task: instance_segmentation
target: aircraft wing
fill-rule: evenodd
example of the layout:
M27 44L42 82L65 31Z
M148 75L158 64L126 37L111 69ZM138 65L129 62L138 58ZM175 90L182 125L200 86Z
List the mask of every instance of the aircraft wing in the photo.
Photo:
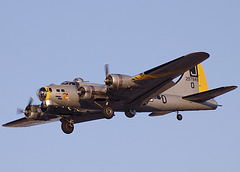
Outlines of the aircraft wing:
M31 126L43 124L56 121L59 121L60 117L53 118L49 120L46 121L42 120L26 119L28 118L24 117L17 120L13 121L12 121L8 123L2 125L2 126L7 127L29 127Z
M5 124L2 126L7 127L28 127L37 125L44 124L57 121L61 121L59 120L63 117L61 117L57 115L56 116L52 116L51 119L44 121L45 120L40 120L28 119L25 117L19 119ZM80 113L82 114L72 116L74 120L74 123L80 123L95 120L104 118L101 113L102 112L96 112L94 113Z
M122 92L116 91L109 94L116 94L112 97L118 97L117 95L121 96L125 94L126 95L126 99L124 103L123 102L124 106L133 107L139 106L148 101L152 98L156 96L170 88L175 84L172 80L175 78L179 76L188 70L189 70L209 57L209 54L205 52L196 52L181 57L169 62L151 69L133 77L132 76L132 81L139 85L139 87L126 91Z

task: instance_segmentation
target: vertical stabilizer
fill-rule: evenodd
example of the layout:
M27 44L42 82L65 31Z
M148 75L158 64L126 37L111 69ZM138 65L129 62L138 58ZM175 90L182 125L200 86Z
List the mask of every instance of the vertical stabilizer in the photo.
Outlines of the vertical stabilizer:
M202 92L208 91L208 87L206 78L205 73L201 64L200 64L196 67L198 67L198 78L199 86L199 90L200 94Z
M198 65L188 71L185 72L179 79L173 87L172 87L163 93L166 94L170 94L174 95L185 96L202 92L207 91L208 91L208 87L207 82L203 68L200 63Z

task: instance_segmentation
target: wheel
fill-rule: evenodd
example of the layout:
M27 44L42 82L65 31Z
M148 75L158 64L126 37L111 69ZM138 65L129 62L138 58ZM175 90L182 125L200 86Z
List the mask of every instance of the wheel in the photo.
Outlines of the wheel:
M125 113L126 117L131 118L133 118L135 116L136 112L136 110L131 109L127 111L125 111Z
M104 106L106 107L103 107L102 111L102 115L107 119L111 119L114 115L114 112L112 108L108 106Z
M63 132L67 134L68 134L72 133L74 129L74 125L71 123L65 120L63 120L61 126Z
M42 112L46 112L48 108L46 107L48 106L44 106L42 102L41 104L41 108Z
M183 117L182 116L181 114L177 114L177 118L180 122L181 121Z

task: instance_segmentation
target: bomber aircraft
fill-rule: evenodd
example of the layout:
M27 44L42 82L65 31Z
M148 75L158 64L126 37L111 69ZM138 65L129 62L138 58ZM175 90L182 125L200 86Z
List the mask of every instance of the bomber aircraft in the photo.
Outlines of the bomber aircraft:
M227 86L209 90L203 68L200 63L208 58L209 54L205 52L195 52L156 67L134 76L130 76L121 74L109 74L108 64L105 64L106 77L103 84L89 83L80 78L76 78L72 81L66 81L58 85L52 84L41 88L37 91L37 95L42 103L38 105L32 105L33 100L31 97L25 109L20 111L26 115L23 118L4 124L5 127L26 127L56 121L61 121L61 128L64 133L69 134L73 132L74 128L74 124L103 118L110 119L114 116L114 112L124 112L127 117L131 118L135 116L137 112L150 112L149 116L161 116L172 112L176 112L178 120L182 120L182 116L178 111L205 110L213 110L217 108L218 104L213 98L237 88L237 86Z

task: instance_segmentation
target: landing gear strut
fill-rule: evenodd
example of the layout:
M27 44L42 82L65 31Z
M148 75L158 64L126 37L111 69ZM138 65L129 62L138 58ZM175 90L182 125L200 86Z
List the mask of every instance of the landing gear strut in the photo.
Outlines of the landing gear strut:
M62 131L67 134L69 134L73 132L74 128L74 124L73 120L68 120L65 119L61 120L62 124L61 125Z
M180 122L181 121L183 117L181 116L183 115L179 114L178 110L177 113L177 118Z

